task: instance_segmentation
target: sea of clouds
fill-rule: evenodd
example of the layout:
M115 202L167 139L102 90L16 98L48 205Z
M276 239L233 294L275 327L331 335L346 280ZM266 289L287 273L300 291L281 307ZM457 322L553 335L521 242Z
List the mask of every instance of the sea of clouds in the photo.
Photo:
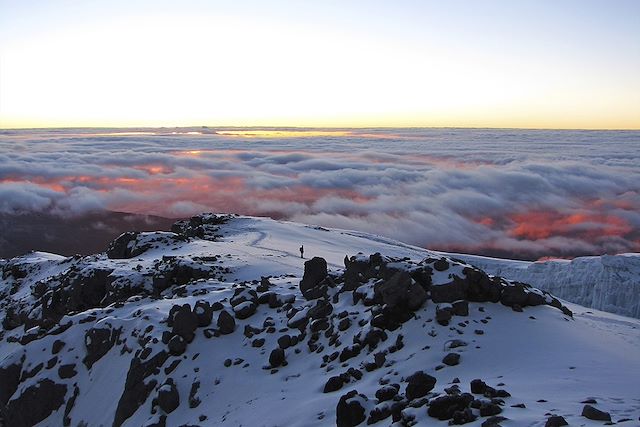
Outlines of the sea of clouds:
M0 130L0 213L45 212L70 216L101 209L182 217L206 211L261 215L327 226L367 231L428 248L534 259L546 256L569 256L640 251L640 131L558 131L463 129L381 129L288 131L193 128L189 129L158 129Z

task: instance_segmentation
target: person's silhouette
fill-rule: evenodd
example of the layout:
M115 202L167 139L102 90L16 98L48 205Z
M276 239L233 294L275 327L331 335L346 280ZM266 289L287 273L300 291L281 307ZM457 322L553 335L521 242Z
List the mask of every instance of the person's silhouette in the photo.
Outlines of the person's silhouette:
M304 250L304 246L302 246L298 249L300 250L300 254L301 258L303 258Z

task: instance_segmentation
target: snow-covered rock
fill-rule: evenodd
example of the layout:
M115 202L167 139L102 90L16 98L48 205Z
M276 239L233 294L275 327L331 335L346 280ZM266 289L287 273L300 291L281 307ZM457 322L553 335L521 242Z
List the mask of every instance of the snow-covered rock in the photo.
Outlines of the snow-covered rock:
M522 283L486 274L471 263L376 236L342 230L330 230L261 218L206 216L179 223L172 233L134 233L112 245L112 255L64 258L38 252L4 262L0 291L0 419L7 425L105 425L120 426L215 425L287 426L362 425L446 425L451 422L480 426L505 421L504 425L544 426L548 419L560 415L571 425L601 425L589 418L603 411L616 422L640 417L640 394L634 378L640 378L640 321L564 303L551 294ZM307 255L325 260L309 263L300 258L298 248L303 243Z

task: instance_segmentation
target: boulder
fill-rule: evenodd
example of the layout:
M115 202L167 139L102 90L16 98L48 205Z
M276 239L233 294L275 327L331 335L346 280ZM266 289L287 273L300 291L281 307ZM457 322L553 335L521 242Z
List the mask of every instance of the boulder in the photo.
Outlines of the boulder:
M472 395L468 393L464 393L459 395L447 395L435 398L429 401L428 415L441 420L447 420L453 418L454 414L459 411L465 411L474 399Z
M172 379L170 378L158 389L157 402L159 407L166 413L171 413L179 406L180 402L179 394L177 389Z
M236 324L234 318L226 310L222 310L219 315L217 322L217 326L220 333L224 335L229 334L234 332Z
M138 232L126 232L123 233L113 241L109 245L106 251L107 257L111 259L126 259L132 257L131 252L131 248L132 244L140 233Z
M198 326L199 322L198 316L192 311L189 304L175 306L171 309L178 307L173 311L172 322L173 327L172 332L176 335L181 336L185 341L190 342L195 338L195 331Z
M419 309L427 299L427 294L423 287L418 284L412 279L410 274L406 271L397 271L387 280L375 284L374 289L376 296L380 298L382 302L392 308L396 307L413 311Z
M209 302L202 300L198 300L193 308L193 312L197 318L198 327L205 327L210 325L212 321L213 309L209 303Z
M285 353L283 349L279 347L271 351L269 358L269 363L272 368L275 368L281 366L285 361Z
M569 425L565 419L561 416L560 416L555 415L551 416L546 420L545 427L560 427Z
M326 295L327 290L327 286L322 284L322 281L326 278L328 273L326 260L320 257L315 257L304 263L304 272L303 277L300 283L300 290L304 297L308 300L316 299Z
M442 363L449 366L454 366L459 364L460 360L460 354L456 353L449 353L442 359Z
M583 407L582 416L589 419L599 421L611 422L611 417L609 413L600 410L588 404Z
M352 390L341 397L336 408L336 427L354 427L366 420L364 404L367 400L366 396L358 394L357 390Z
M407 399L411 400L425 396L428 393L433 389L435 385L437 380L433 376L429 375L422 371L418 371L413 374L406 379L408 383L406 387L405 394Z

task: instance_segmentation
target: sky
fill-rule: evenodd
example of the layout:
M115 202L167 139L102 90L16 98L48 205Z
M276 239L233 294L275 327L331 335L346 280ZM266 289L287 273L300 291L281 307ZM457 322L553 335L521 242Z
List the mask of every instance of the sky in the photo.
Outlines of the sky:
M382 129L265 131L188 128L184 129L100 130L0 130L0 214L51 213L65 217L77 217L89 212L108 210L182 218L203 212L221 212L265 216L316 225L369 232L430 249L527 259L640 252L640 131L567 131L450 129Z
M632 129L640 129L640 2L632 0L416 1L162 1L0 0L0 128L99 126L290 126L313 127L383 127L416 126Z

